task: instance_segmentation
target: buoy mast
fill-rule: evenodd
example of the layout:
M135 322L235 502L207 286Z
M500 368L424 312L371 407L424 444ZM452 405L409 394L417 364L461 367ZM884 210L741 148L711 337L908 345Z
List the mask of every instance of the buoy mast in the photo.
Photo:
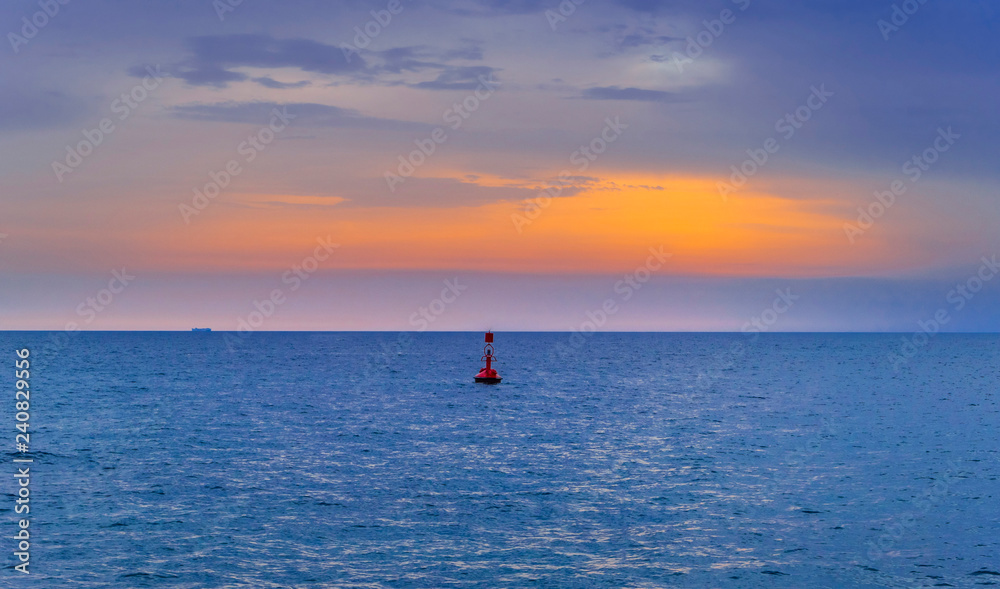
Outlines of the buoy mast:
M489 331L485 333L485 344L481 360L485 360L486 364L475 377L475 382L487 384L499 384L502 379L498 374L496 370L492 368L492 362L495 358L495 351L493 345L493 333Z

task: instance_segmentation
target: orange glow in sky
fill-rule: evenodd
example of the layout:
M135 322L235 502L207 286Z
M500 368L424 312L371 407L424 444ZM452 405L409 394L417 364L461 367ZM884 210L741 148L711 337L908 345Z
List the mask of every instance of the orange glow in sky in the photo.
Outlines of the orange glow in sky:
M452 269L511 272L595 273L628 270L643 260L649 247L661 247L674 255L669 271L682 274L819 276L850 272L897 263L875 237L851 246L844 237L843 222L850 219L850 206L829 187L817 187L812 199L792 199L765 192L744 191L721 198L713 178L629 176L606 176L575 195L550 199L543 208L508 201L464 207L357 207L332 199L275 195L231 195L231 200L252 206L228 207L224 214L209 209L178 235L177 226L163 227L151 237L147 260L158 269L245 270L281 269L309 253L317 237L329 237L343 245L329 267L380 269Z

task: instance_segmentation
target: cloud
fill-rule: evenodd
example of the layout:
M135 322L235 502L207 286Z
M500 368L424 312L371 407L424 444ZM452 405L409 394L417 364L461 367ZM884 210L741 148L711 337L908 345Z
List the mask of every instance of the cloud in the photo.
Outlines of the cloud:
M336 206L347 201L346 198L334 196L297 195L247 194L241 195L239 199L230 202L234 205L249 208L290 209L317 209L321 210Z
M684 40L681 38L665 34L655 29L644 26L633 26L622 24L604 24L593 29L596 32L610 34L614 47L619 50L639 48L650 46L658 47Z
M291 83L280 82L269 76L253 78L237 70L242 67L267 68L295 68L305 72L339 76L358 82L405 86L433 90L460 90L475 89L479 83L478 77L491 75L498 70L487 66L453 65L452 61L477 61L483 58L482 48L474 41L462 38L462 46L456 49L443 50L427 46L403 46L380 51L354 50L349 58L340 47L302 38L278 39L262 34L197 36L188 42L193 53L184 60L164 68L167 73L185 81L188 85L224 88L230 83L250 80L267 88L278 89L298 88L308 85L307 81ZM435 80L398 79L399 74L411 74L424 71L437 72ZM128 70L129 75L141 77L146 75L144 66L136 66Z
M462 39L464 46L458 49L448 50L441 54L441 59L445 61L450 61L456 59L471 61L481 61L484 57L484 53L480 42L472 39Z
M268 68L293 67L309 72L335 74L362 70L365 66L363 60L348 59L340 48L308 39L276 39L267 35L254 34L222 35L196 37L190 41L198 64L210 64L227 67L246 66Z
M557 6L559 2L553 3L549 0L477 0L471 4L476 8L468 8L466 4L450 3L441 6L442 9L461 15L487 16L493 14L507 15L512 14L526 14L540 12Z
M640 32L633 32L624 35L616 41L620 47L639 47L651 45L663 45L671 42L680 40L679 38L663 35L652 34L646 31Z
M182 68L178 69L174 69L171 73L175 76L194 86L211 86L221 88L226 86L231 82L245 81L249 76L238 72L234 72L215 66L204 66L193 69Z
M431 177L427 178L415 177L408 178L406 184L398 188L395 193L388 192L384 179L380 177L373 181L371 185L364 188L352 202L344 203L349 207L359 206L410 207L416 206L433 207L478 206L487 203L503 201L516 202L537 196L538 188L531 186L500 186L480 184L475 180L468 178L463 179Z
M182 119L203 121L258 124L265 124L270 118L272 111L277 108L289 113L293 119L293 124L312 127L359 128L378 130L400 130L422 132L431 130L433 126L414 122L365 116L354 110L316 103L281 103L258 101L260 102L228 102L209 104L195 104L175 106L170 109L173 117Z
M475 10L462 7L441 7L457 14L478 16L540 13L549 10L559 12L560 0L476 0L473 4L479 8ZM611 4L621 6L642 13L654 13L662 11L704 11L704 0L673 0L669 2L662 0L612 0ZM587 9L590 3L579 0L575 0L576 11Z
M465 39L466 47L454 50L440 50L425 46L399 47L377 52L366 53L370 58L370 70L375 78L380 74L401 74L406 72L437 71L436 77L432 80L415 81L411 78L390 80L382 76L382 82L391 85L404 85L414 88L432 90L473 90L479 87L481 83L480 78L493 78L499 69L483 65L455 65L448 62L457 60L466 61L476 61L482 58L482 49Z
M407 72L414 72L434 68L440 68L447 67L443 64L435 61L430 61L433 57L426 47L398 47L381 51L368 53L374 62L370 68L371 73L384 72L396 74Z
M226 87L230 82L246 81L248 75L232 70L242 67L273 68L296 68L306 72L326 74L356 74L364 72L367 66L363 58L356 55L349 59L340 48L308 39L278 39L262 34L225 35L201 36L189 40L192 56L167 68L167 72L194 86ZM270 78L265 77L253 80L270 88L296 86L284 86ZM144 70L140 67L128 71L132 75L140 75Z
M440 90L473 90L481 86L480 78L491 79L498 69L486 66L454 66L445 68L435 80L417 83L410 86L417 88Z
M623 88L616 86L609 86L607 87L597 87L584 90L582 94L582 98L600 100L625 100L655 102L681 102L683 99L678 94L670 92L629 87Z
M292 83L286 83L277 81L269 77L265 76L265 77L254 78L251 80L261 85L273 89L289 89L298 88L310 85L310 82L305 80Z

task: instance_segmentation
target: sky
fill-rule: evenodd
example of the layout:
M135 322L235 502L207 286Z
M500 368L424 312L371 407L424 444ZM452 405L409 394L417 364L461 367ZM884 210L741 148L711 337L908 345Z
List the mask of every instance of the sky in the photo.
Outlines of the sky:
M13 0L0 6L0 151L0 329L433 330L843 331L918 331L938 314L941 331L1000 331L998 171L1000 56L997 3L984 1L594 0L193 1Z

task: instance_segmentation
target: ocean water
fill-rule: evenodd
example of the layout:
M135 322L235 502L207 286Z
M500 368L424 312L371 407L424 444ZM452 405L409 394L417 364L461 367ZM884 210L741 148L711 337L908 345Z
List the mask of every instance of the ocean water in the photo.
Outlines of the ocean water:
M497 333L499 386L473 384L483 343L481 333L259 333L233 343L220 333L77 333L54 345L47 333L0 332L5 398L0 404L5 463L0 474L0 587L367 587L977 587L1000 584L1000 336L939 334L896 372L887 355L899 349L900 335L772 334L753 340L740 334L600 334L573 339L567 334ZM31 348L31 574L15 572L13 349Z

